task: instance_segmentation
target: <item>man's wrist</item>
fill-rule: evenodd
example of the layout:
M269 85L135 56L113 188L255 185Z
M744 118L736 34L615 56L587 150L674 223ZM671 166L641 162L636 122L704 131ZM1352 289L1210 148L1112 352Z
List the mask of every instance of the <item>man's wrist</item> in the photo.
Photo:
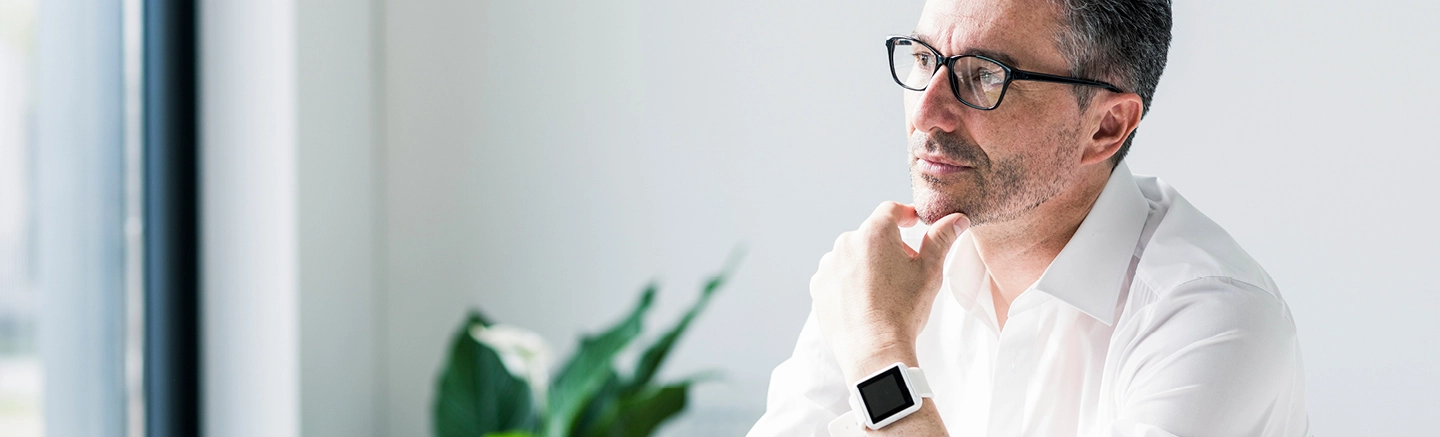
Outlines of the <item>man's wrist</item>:
M945 428L937 407L933 402L925 401L919 411L880 430L867 430L865 435L872 436L884 435L889 436L911 436L920 435L930 437L943 437L948 436L948 432Z
M918 367L918 359L913 344L897 343L892 343L881 346L873 347L867 351L862 351L862 356L855 362L842 364L847 382L852 385L856 384L864 377L899 362L911 367Z

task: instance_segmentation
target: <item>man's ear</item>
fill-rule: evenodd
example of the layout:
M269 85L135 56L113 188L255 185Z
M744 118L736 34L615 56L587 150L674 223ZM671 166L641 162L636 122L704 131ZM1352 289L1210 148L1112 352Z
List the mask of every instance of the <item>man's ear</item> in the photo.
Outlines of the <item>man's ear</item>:
M1143 102L1137 94L1127 93L1099 92L1092 100L1086 116L1089 133L1082 157L1082 164L1089 165L1109 160L1121 148L1125 141L1138 125L1143 114Z

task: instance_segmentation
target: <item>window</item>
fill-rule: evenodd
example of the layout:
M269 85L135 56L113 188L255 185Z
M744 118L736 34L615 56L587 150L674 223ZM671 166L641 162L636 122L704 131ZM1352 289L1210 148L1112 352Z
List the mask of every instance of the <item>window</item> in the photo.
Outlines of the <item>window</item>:
M198 410L196 322L194 158L193 0L0 0L0 427L6 437L196 435Z
M142 295L132 267L140 253L131 249L139 230L125 224L140 217L127 198L127 157L138 163L138 157L127 156L122 6L120 2L0 0L4 23L0 30L0 163L0 313L0 389L0 426L17 436L122 436L127 432L132 388L138 387L139 367L126 358L139 355L135 326L140 320L128 303Z

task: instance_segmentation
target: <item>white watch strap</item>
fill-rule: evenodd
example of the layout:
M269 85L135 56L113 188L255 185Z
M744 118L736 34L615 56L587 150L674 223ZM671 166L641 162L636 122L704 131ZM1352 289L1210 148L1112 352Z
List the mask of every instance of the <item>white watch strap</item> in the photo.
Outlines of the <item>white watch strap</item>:
M828 430L831 437L861 437L865 436L865 427L861 422L856 412L852 410L837 417L828 424Z
M908 367L908 378L912 387L913 387L919 396L923 398L933 398L933 393L924 372L920 368L914 367Z

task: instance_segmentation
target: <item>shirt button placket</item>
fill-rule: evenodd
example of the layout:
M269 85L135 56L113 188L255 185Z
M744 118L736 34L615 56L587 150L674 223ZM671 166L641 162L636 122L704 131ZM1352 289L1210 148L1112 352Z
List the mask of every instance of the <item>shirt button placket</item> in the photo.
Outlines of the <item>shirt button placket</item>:
M1019 356L1025 345L1023 334L1012 328L1014 323L1007 323L1007 328L1001 333L997 354L996 371L994 375L988 435L994 437L1013 437L1018 435L1022 428L1022 422L1026 381L1023 375L1019 374Z
M992 396L988 435L994 437L1014 437L1023 435L1025 431L1026 401L1034 367L1030 361L1034 359L1034 349L1036 345L1036 311L1023 311L1012 314L1000 336Z

